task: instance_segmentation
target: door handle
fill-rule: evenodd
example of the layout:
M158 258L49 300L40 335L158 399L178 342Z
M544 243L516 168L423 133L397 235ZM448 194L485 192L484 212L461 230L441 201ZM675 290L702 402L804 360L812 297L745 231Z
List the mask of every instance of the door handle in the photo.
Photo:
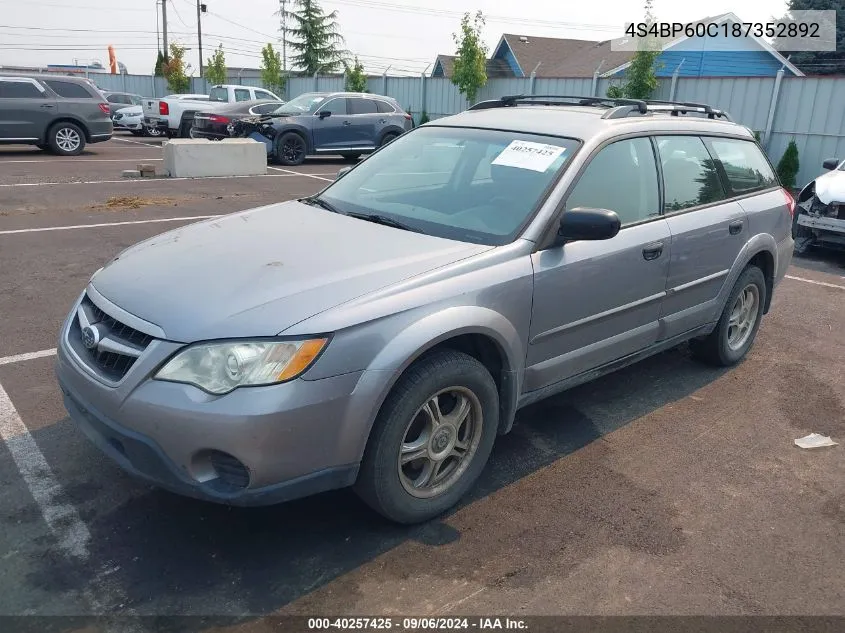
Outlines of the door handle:
M53 104L41 104L40 108L52 108L56 106Z
M731 235L735 235L739 234L742 230L744 224L742 220L737 220L729 223L729 232Z
M348 126L351 125L351 122L347 120L346 119L343 123L344 126Z
M642 252L644 260L653 260L658 258L662 254L664 245L663 242L655 242L644 247Z

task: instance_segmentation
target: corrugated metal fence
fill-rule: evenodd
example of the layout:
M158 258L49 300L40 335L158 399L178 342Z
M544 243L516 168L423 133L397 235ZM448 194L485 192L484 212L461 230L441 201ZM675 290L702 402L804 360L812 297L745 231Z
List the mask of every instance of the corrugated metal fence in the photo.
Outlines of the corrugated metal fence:
M735 120L762 134L764 146L775 164L780 160L790 140L794 139L799 149L800 163L799 184L807 183L822 172L821 163L825 158L845 158L845 77L802 78L690 78L680 77L673 82L672 78L660 79L654 98L706 103L728 111ZM467 102L450 80L441 78L375 76L368 79L368 91L393 97L419 120L423 110L433 119L458 113L467 107ZM478 100L491 99L510 94L604 95L611 83L608 79L574 78L547 79L506 78L490 80L479 92ZM104 90L119 90L160 98L169 93L165 80L158 76L92 74L91 78ZM344 79L338 76L324 77L291 77L284 96L289 99L306 92L344 90ZM209 85L204 79L192 78L191 93L207 93ZM230 76L228 83L261 86L261 79Z

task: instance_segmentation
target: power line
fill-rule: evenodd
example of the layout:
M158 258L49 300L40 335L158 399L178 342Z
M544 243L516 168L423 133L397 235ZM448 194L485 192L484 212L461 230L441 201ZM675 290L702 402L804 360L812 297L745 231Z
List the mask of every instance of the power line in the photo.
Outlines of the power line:
M80 9L88 9L101 11L103 10L103 6L84 6L66 3L62 4L43 2L32 0L25 0L26 6L42 6L54 8L79 10ZM148 13L148 9L136 8L125 8L109 6L107 10L110 12L114 11L135 12L139 12ZM21 4L18 0L9 0L8 4ZM5 0L0 0L1 3Z

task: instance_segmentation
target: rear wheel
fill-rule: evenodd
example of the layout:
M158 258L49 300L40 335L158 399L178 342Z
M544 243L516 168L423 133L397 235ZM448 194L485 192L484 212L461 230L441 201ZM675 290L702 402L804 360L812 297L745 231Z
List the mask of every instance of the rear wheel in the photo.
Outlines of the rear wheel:
M54 125L48 132L49 148L57 154L68 156L81 154L85 146L85 137L81 128L75 124L68 122L61 122Z
M731 366L742 360L752 346L761 321L767 296L767 287L763 273L757 266L748 266L739 277L729 297L719 321L711 334L704 338L692 340L690 346L693 353L697 358L709 364L720 366Z
M179 132L179 138L192 138L191 134L193 126L192 121L187 119L183 119L180 125Z
M148 127L144 126L143 132L145 136L154 137L159 137L163 135L162 130L156 127Z
M384 146L388 144L394 140L398 137L398 134L394 133L389 133L385 134L381 141L380 146Z
M448 510L462 498L479 477L489 457L497 433L498 417L498 392L492 376L478 360L461 352L444 350L423 357L407 370L386 400L375 422L355 487L357 494L370 506L385 517L400 523L415 523L428 520Z
M298 134L294 132L289 132L282 135L277 144L277 158L280 163L287 166L295 166L300 165L304 162L307 151L305 140Z

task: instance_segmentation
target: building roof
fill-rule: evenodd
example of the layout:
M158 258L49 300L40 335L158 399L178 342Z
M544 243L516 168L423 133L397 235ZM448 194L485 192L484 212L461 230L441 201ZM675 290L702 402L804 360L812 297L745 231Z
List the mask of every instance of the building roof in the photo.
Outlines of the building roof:
M600 72L608 70L627 62L631 59L633 53L625 51L610 51L610 40L600 42L583 40L537 37L505 33L496 48L496 53L505 42L512 52L524 76L528 77L536 68L536 77L562 78L591 77L601 64Z
M486 72L488 78L508 77L512 77L513 73L507 62L501 59L487 59ZM455 56L441 54L436 57L434 69L439 64L442 70L444 77L451 78L453 73Z

